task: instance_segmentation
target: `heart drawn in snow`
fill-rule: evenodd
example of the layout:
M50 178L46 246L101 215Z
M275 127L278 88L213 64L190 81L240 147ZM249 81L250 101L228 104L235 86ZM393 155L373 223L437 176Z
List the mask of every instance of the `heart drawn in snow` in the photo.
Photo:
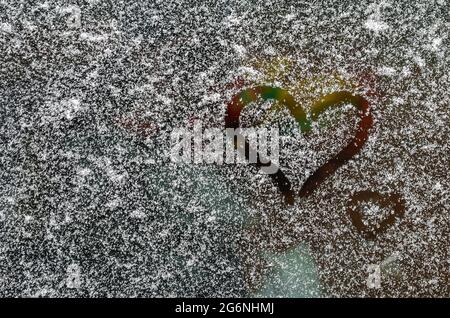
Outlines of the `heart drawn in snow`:
M343 149L315 171L306 181L299 192L299 197L305 197L311 194L314 190L340 167L347 162L360 151L368 138L370 128L372 127L373 120L367 100L360 96L354 95L347 91L341 91L332 93L324 96L313 104L310 119L303 109L287 91L280 88L268 86L258 86L247 89L234 96L228 105L225 121L226 128L238 128L240 125L240 115L243 108L250 103L260 100L276 100L288 109L290 113L299 124L300 130L304 133L308 133L311 128L311 122L317 120L320 115L329 108L344 103L349 103L356 107L360 118L358 128L355 135ZM285 200L289 204L293 204L295 194L291 187L291 183L280 169L275 173L270 175L273 180L277 185ZM256 166L264 165L258 160ZM249 147L247 142L245 148ZM246 148L246 155L248 155L248 151Z
M349 216L353 224L360 233L367 239L375 239L376 235L382 233L389 227L395 223L396 219L403 216L405 211L405 203L399 195L395 194L384 196L379 193L367 190L357 192L352 196L350 205L348 211ZM377 204L381 208L391 208L392 212L380 222L374 226L366 225L363 221L363 216L358 207L358 202L370 201Z

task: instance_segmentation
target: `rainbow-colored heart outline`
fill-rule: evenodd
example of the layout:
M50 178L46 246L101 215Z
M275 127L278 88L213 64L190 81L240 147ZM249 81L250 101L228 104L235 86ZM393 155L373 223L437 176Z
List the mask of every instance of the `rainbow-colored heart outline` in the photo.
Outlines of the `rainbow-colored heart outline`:
M308 133L311 129L313 121L317 120L320 115L328 109L333 106L345 103L349 103L357 108L360 119L357 130L353 138L343 149L315 171L306 181L299 192L299 197L304 197L308 196L322 183L339 168L360 152L368 138L369 132L373 125L373 117L367 100L361 96L353 94L347 91L340 91L331 93L323 96L312 105L310 118L302 107L287 90L278 87L266 86L256 86L244 90L234 96L227 106L225 121L226 128L238 128L240 125L240 115L245 106L251 103L260 100L264 101L271 100L275 100L279 102L289 110L291 114L299 124L300 129L302 133ZM270 175L285 198L285 202L289 204L293 204L295 194L291 188L291 184L280 168L277 173ZM256 165L262 166L258 162Z

